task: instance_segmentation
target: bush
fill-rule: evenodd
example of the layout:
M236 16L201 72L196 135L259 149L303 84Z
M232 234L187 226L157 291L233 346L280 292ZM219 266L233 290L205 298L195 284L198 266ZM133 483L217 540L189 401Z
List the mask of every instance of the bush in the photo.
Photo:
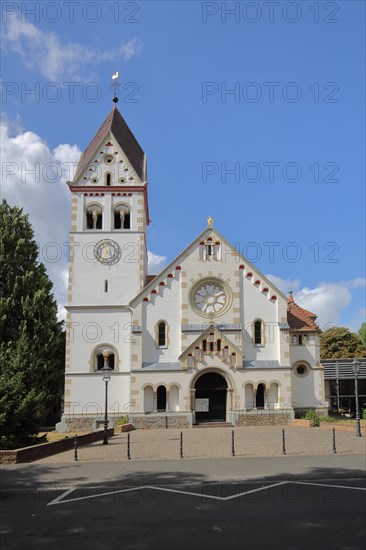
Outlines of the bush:
M362 411L362 419L366 420L366 409L365 407Z
M308 410L304 418L311 421L312 427L319 427L320 425L320 417L316 411L314 410Z
M129 423L129 419L128 415L126 415L118 417L117 422L116 420L116 425L124 425Z

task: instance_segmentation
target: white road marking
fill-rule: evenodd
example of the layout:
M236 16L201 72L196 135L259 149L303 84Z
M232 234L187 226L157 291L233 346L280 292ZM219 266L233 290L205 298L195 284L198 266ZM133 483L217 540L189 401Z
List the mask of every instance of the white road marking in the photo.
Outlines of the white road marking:
M60 504L78 501L111 495L147 489L159 491L186 495L222 501L226 501L250 494L262 491L283 485L290 484L295 484L336 488L366 491L366 488L321 483L313 482L287 481L280 482L265 486L224 497L202 493L156 486L143 486L135 487L85 496L68 499L64 498L77 489L76 487L65 492L48 504L49 505ZM90 489L89 487L85 487L85 489Z
M72 499L62 500L60 499L64 496L67 496L68 492L67 492L48 504L48 505L55 504L61 504L88 499L95 498L108 495L112 495L114 494L134 491L143 489L147 488L145 486L141 486L139 487L134 487L132 488L115 491L113 491L86 496L73 498ZM80 486L79 489L81 488Z
M63 493L53 500L46 505L50 506L49 505L57 504L65 497L71 493L76 490L76 487L73 488L68 490Z
M203 493L179 490L180 489L172 489L164 487L152 486L142 486L96 494L87 496L72 498L73 499L62 500L64 496L67 496L67 492L59 496L59 497L48 504L59 504L77 501L94 498L115 494L129 492L139 490L148 489L179 494L183 494L197 497L223 501L230 500L244 495L261 491L277 486L288 483L285 481L243 492L226 497L222 497Z
M307 485L325 487L337 488L346 489L358 490L365 491L366 489L366 488L362 487L347 486L341 485L328 484L313 482L290 481L289 481L286 483L292 484L296 484Z
M284 481L280 482L266 486L260 488L247 491L229 496L222 500L228 500L249 494L262 491L270 488L286 484L287 483L289 483L287 481Z

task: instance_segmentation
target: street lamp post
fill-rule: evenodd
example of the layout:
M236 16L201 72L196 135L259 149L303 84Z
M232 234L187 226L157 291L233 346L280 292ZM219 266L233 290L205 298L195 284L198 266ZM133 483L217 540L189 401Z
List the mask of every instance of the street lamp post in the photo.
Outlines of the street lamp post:
M361 437L360 420L359 402L358 391L358 376L360 372L360 363L357 359L353 359L353 368L355 379L355 389L356 411L356 437Z
M103 353L104 361L104 365L102 369L103 376L103 380L105 383L105 405L104 428L104 434L103 443L104 445L108 444L108 383L111 379L110 374L111 369L110 369L108 361L108 353Z

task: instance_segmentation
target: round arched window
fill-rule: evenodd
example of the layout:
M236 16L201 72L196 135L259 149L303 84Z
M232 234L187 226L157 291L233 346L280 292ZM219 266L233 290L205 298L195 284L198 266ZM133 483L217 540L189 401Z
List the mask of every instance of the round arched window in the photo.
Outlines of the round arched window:
M227 310L230 305L231 299L231 295L227 286L221 281L217 279L204 279L194 285L190 293L191 306L201 315L206 317L217 316L223 314Z
M105 154L103 161L104 159L105 164L110 165L114 163L114 159L115 160L113 155L107 154L106 156Z
M304 364L300 364L296 366L295 371L298 376L303 377L307 375L308 371L308 367Z

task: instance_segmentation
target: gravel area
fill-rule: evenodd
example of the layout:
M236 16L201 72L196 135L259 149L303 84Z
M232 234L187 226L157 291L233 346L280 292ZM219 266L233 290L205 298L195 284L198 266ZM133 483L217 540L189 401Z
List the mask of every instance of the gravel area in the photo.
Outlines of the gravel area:
M154 430L138 430L130 432L131 448L131 460L180 460L180 430L152 429ZM183 429L183 451L184 459L227 458L232 456L232 429L228 428L209 428ZM234 429L236 457L277 457L282 456L282 427L239 427ZM286 447L286 455L296 457L315 455L332 455L332 432L316 428L294 427L287 427L285 431ZM110 438L109 445L104 445L100 442L80 447L78 451L78 462L116 462L128 460L127 455L127 432ZM366 437L357 438L354 432L336 431L336 449L338 455L366 454ZM35 461L35 463L66 464L74 462L74 450L65 452Z

